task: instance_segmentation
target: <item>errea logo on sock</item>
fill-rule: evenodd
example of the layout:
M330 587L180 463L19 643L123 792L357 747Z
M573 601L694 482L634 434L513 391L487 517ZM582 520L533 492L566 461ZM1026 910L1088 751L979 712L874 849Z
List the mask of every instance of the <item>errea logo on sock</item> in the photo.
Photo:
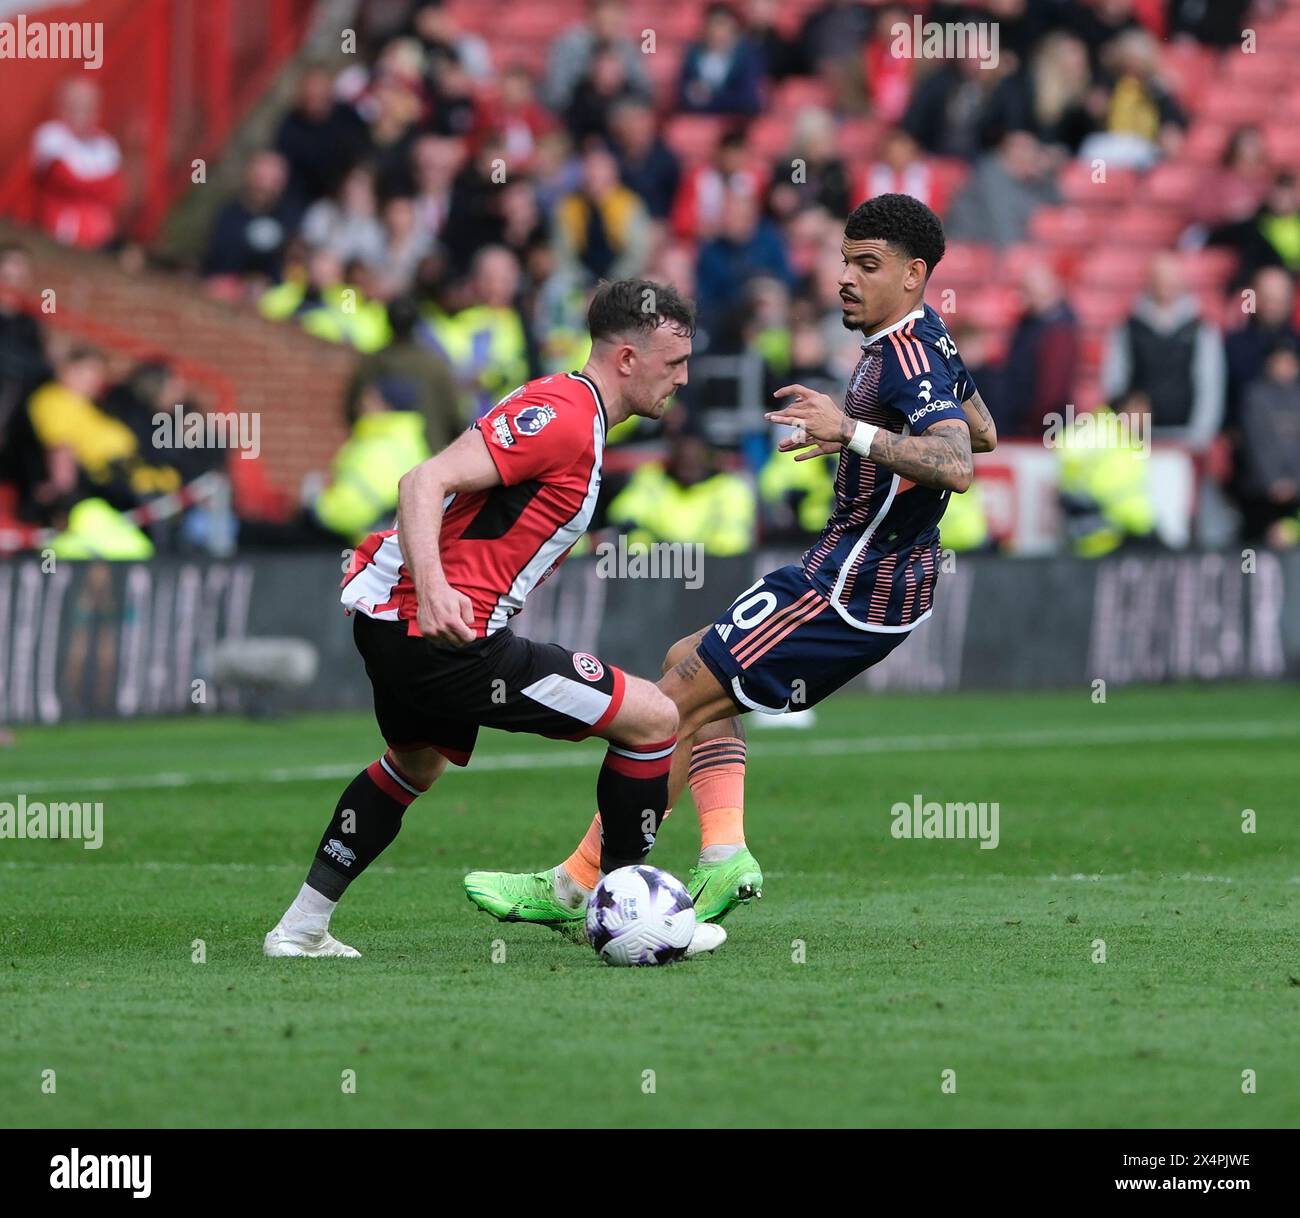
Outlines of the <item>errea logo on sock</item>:
M51 1160L50 1188L55 1189L107 1189L130 1190L135 1199L151 1197L151 1155L129 1155L83 1154L74 1146L69 1155L56 1155Z
M330 839L325 848L325 853L343 865L349 867L356 857L355 853L336 839Z

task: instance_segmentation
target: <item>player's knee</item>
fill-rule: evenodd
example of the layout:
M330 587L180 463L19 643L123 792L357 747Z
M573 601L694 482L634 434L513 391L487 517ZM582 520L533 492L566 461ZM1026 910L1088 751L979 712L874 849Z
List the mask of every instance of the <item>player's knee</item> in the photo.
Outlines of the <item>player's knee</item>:
M433 749L429 748L415 751L393 752L394 761L403 774L410 779L411 783L422 789L428 789L444 771L448 763L445 756Z
M638 683L635 693L635 711L619 723L616 736L610 737L629 745L641 745L659 742L676 736L679 722L679 712L673 701L648 682Z

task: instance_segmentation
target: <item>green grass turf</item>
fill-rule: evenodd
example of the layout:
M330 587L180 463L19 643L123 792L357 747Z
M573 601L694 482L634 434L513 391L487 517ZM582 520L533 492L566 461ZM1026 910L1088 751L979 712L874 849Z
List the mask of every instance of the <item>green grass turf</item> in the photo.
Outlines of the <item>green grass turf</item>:
M106 808L104 845L0 839L0 1125L914 1125L1294 1126L1300 1122L1300 817L1300 693L1286 687L1114 690L1105 706L1071 695L844 698L821 708L816 732L751 730L749 842L767 870L766 899L729 919L730 940L717 956L662 970L617 970L544 928L497 925L465 901L458 881L466 869L546 867L564 857L587 820L600 748L483 733L479 769L451 773L409 813L403 835L344 899L334 930L365 953L361 961L266 961L260 940L296 890L344 780L378 753L377 732L366 717L325 715L275 723L197 720L27 730L0 757L0 799L99 798ZM892 839L890 806L924 799L998 801L1001 845ZM683 875L698 844L689 801L667 822L653 861ZM1242 1070L1257 1071L1257 1095L1242 1095ZM207 964L191 963L192 940L206 941ZM1240 831L1244 808L1257 812L1258 832ZM56 1070L57 1093L41 1094L45 1069ZM342 1071L356 1071L356 1094L341 1090ZM956 1094L940 1091L946 1069L956 1070ZM505 963L491 962L494 939L506 943ZM792 962L794 940L806 943L806 963ZM1090 960L1099 937L1109 960Z

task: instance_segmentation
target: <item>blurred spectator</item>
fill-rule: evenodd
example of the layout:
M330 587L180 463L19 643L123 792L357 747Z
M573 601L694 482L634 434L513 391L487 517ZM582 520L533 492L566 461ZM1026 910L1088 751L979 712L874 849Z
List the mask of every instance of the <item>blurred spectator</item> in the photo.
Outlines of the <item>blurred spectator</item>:
M725 326L728 312L739 305L746 282L755 276L771 275L787 285L792 279L780 233L760 213L758 202L753 196L735 191L727 197L721 230L717 236L703 244L700 251L696 279L697 307L702 327L709 332Z
M595 136L608 140L612 113L619 103L634 99L648 100L649 95L630 78L621 55L616 47L610 44L602 44L595 49L588 72L578 83L564 112L565 124L576 144L582 145L587 138Z
M432 114L425 126L432 134L453 137L466 137L482 124L474 78L457 60L449 60L439 65L427 84L427 92L432 105Z
M162 459L156 444L158 433L156 416L161 413L171 416L180 407L182 420L196 411L191 402L189 387L174 367L161 358L137 364L127 377L110 387L104 397L103 411L127 426L133 433L139 452L153 455L154 460ZM223 468L225 453L217 448L174 446L166 450L166 463L175 470L182 483L189 483L203 474Z
M626 99L615 106L610 117L610 130L622 182L642 199L650 216L657 221L669 217L680 179L681 168L678 159L659 135L654 108L647 102L636 99Z
M1198 452L1208 446L1219 430L1224 414L1225 372L1223 340L1217 330L1201 318L1197 299L1184 291L1182 268L1176 253L1160 253L1151 262L1148 290L1138 301L1131 316L1110 336L1101 373L1103 393L1112 400L1137 392L1147 397L1155 437L1180 441Z
M945 227L948 240L982 242L1004 247L1024 240L1033 213L1041 206L1057 202L1060 196L1047 154L1033 135L1025 131L1014 131L1005 136L996 152L986 154L979 159L968 182L952 203Z
M757 47L746 37L737 13L727 3L709 3L705 13L702 37L688 46L683 60L679 88L679 106L685 112L738 115L756 114L762 105L763 61Z
M502 78L499 94L495 101L482 106L479 111L480 135L485 131L496 132L504 145L507 163L514 172L525 172L530 170L539 139L556 127L556 118L536 99L533 78L526 68L515 64L506 70Z
M513 253L498 245L489 245L476 252L467 282L462 307L453 313L434 313L426 336L448 361L459 384L471 397L471 418L477 418L497 403L505 394L530 378L529 340L524 319L516 304L520 291L520 267Z
M595 144L582 157L583 176L580 187L561 201L556 212L555 236L563 256L580 263L593 277L615 279L639 275L648 255L648 220L644 206L635 194L619 182L617 164L611 153Z
M851 208L847 169L837 150L837 128L833 116L821 107L803 107L796 116L791 144L786 155L778 161L772 174L771 208L779 215L791 215L800 206L810 203L825 209L834 215L846 215ZM789 203L783 206L778 199L781 192L789 195Z
M378 218L373 171L357 166L346 175L333 198L321 198L308 208L303 218L300 235L310 248L326 247L342 262L357 259L371 266L379 266L385 261L385 228Z
M948 200L940 181L912 136L902 127L893 127L884 135L878 158L863 169L850 193L855 203L887 193L904 193L918 199L939 214L946 214Z
M425 421L424 436L431 452L438 452L453 440L466 424L454 378L445 358L417 340L416 334L420 319L417 307L411 297L398 297L389 303L387 310L392 339L385 348L360 358L344 397L348 423L354 425L361 412L360 403L365 388L377 386L386 387L388 399L409 402L409 409L417 411Z
M478 250L500 238L502 223L499 208L501 187L506 179L504 145L496 134L482 142L473 157L459 172L453 182L447 219L440 239L450 258L450 269L454 275L464 274Z
M1045 415L1063 411L1070 399L1078 368L1079 350L1078 323L1054 271L1043 261L1028 264L1021 274L1020 289L1025 307L1010 340L1007 356L997 375L998 394L986 400L1000 434L1007 437L1042 438Z
M456 62L475 82L486 82L492 78L493 63L489 45L478 35L462 30L440 0L421 0L412 12L409 29L411 33L420 43L431 62Z
M1281 267L1268 267L1260 270L1253 279L1254 307L1247 315L1246 324L1228 334L1225 341L1226 373L1227 380L1226 425L1234 428L1238 421L1240 405L1245 387L1262 376L1269 352L1284 341L1300 344L1300 331L1293 322L1295 291L1292 277Z
M453 184L464 160L464 147L461 141L449 138L426 135L417 139L412 148L412 158L415 189L414 200L419 225L436 239L441 237L451 209Z
M1247 16L1252 0L1169 0L1169 36L1188 34L1207 45L1221 48L1240 47L1243 30L1247 23Z
M1006 124L989 105L1002 79L1010 75L1009 57L1000 58L997 69L984 69L976 57L964 57L954 62L946 62L916 85L901 124L925 150L933 154L971 159L999 143L1008 130Z
M1058 489L1066 537L1077 557L1098 558L1124 548L1148 548L1158 544L1155 528L1155 505L1150 483L1150 462L1138 438L1146 434L1146 398L1136 391L1118 401L1114 410L1106 406L1075 418L1060 439Z
M419 78L387 72L377 77L369 94L368 158L375 167L378 193L382 196L414 193L414 184L411 163L412 148L419 133L417 125L423 117L425 106Z
M273 145L288 165L290 192L301 207L335 193L344 177L360 157L367 144L365 126L352 106L334 98L334 77L324 66L310 66L299 80L294 104L281 122Z
M416 407L416 390L407 381L381 379L362 388L350 412L351 433L332 461L329 482L309 508L312 519L323 529L351 545L359 544L374 527L387 525L396 510L400 477L432 455L426 440L426 418Z
M500 209L502 224L500 242L523 264L532 248L547 241L549 234L548 227L539 207L535 190L529 179L521 176L512 178L501 188Z
M1046 36L1033 51L1026 69L1005 79L999 86L990 102L990 110L998 114L997 122L1007 130L1028 130L1045 144L1060 146L1073 155L1095 127L1104 112L1106 93L1093 84L1087 49L1081 39L1064 32L1055 32Z
M1114 40L1130 31L1143 32L1143 26L1135 14L1133 0L1095 0L1091 3L1067 0L1062 6L1061 18L1087 45L1094 72L1102 68L1105 48Z
M59 364L54 378L35 391L26 405L36 437L47 453L66 449L74 459L85 487L119 509L133 506L145 497L174 491L181 486L181 477L171 462L146 461L132 429L97 405L106 385L106 365L103 355L92 348L74 347Z
M1246 387L1240 409L1241 448L1240 504L1243 510L1243 539L1249 541L1268 537L1275 522L1300 514L1300 346L1290 338L1279 339L1267 357L1263 376Z
M879 10L875 17L874 36L864 45L863 68L872 116L889 125L902 121L911 99L914 60L892 53L893 36L891 32L897 23L911 24L912 12L902 5L887 5Z
M1191 202L1192 215L1196 221L1209 226L1228 226L1246 223L1258 212L1275 177L1262 132L1255 126L1245 126L1234 131L1218 167L1205 176ZM1212 241L1218 242L1219 236L1212 236Z
M682 542L699 544L708 556L726 556L746 553L754 544L755 502L751 484L738 475L718 470L715 452L701 434L683 429L672 437L666 462L647 462L639 465L624 489L610 502L607 519L628 534L629 545L647 545L654 542Z
M433 236L419 224L415 201L409 196L396 196L389 199L383 206L383 223L385 246L382 261L375 269L379 276L375 294L381 298L388 299L411 288L418 265L433 249Z
M719 230L727 199L734 193L760 198L767 185L767 168L751 152L741 131L730 131L724 135L708 161L695 164L685 173L671 216L672 230L682 240L700 240L712 237Z
M539 140L534 163L533 177L540 206L550 216L561 199L580 185L582 171L580 158L575 154L571 139L566 131L560 129L548 133Z
M33 135L31 151L36 190L36 216L38 225L61 242L86 248L104 247L118 235L118 214L124 195L121 152L115 139L99 126L100 98L98 87L86 79L73 79L63 85L58 94L57 117L40 124Z
M797 44L789 38L778 23L781 7L780 0L747 0L746 19L749 38L758 51L765 77L774 82L805 72Z
M1079 149L1080 158L1089 161L1100 159L1111 165L1146 169L1162 157L1177 154L1188 118L1159 76L1159 43L1145 30L1127 30L1103 51L1108 98L1100 130L1088 137Z
M627 36L626 8L622 0L591 0L587 21L582 25L572 27L551 44L542 98L554 113L563 114L568 108L580 81L587 76L598 47L612 46L622 61L625 79L638 95L650 97L651 83L644 65L641 44Z
M203 274L210 276L228 275L255 276L274 282L280 278L285 247L298 222L299 210L287 193L288 170L284 158L276 152L266 150L253 154L245 168L240 194L218 210L203 261Z
M799 32L798 41L801 71L818 74L826 63L856 58L872 29L873 15L868 6L855 0L827 0L806 16Z
M1243 225L1230 227L1225 234L1240 255L1240 274L1249 275L1262 266L1281 265L1293 274L1300 272L1300 197L1295 176L1290 170L1277 173L1263 203L1254 217Z
M9 421L31 392L50 375L40 324L23 306L32 288L32 258L25 248L16 244L1 244L0 249L0 438L4 437Z
M263 293L258 302L259 313L270 320L295 320L305 332L324 341L348 344L363 352L375 351L387 344L389 336L385 307L375 297L375 286L362 262L355 261L345 264L328 248L322 247L309 254L305 266L292 266L281 283Z

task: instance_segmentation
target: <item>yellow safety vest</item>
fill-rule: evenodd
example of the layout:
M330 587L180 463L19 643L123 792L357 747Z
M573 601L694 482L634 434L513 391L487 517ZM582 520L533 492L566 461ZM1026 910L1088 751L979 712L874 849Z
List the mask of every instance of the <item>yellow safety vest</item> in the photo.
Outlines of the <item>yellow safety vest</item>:
M1127 537L1150 535L1155 526L1155 512L1149 482L1149 462L1142 448L1133 446L1119 416L1104 406L1093 412L1089 424L1079 418L1061 437L1059 491L1095 503L1103 522L1075 539L1074 550L1082 557L1100 557L1119 547Z
M154 547L148 536L102 499L90 498L77 503L70 511L66 530L55 538L50 547L57 557L68 559L98 559L116 561L146 560L154 556Z
M675 482L658 462L640 465L626 487L610 504L608 516L612 523L633 523L630 542L678 541L702 543L705 553L716 557L745 553L752 546L755 520L754 492L742 477L728 473L717 473L689 487Z
M794 454L774 449L760 472L758 484L761 497L768 504L778 504L791 492L803 491L804 495L797 508L797 516L800 528L807 533L817 533L825 526L832 509L834 489L834 465L829 460L819 459L797 461Z
M396 509L399 481L402 475L431 455L425 439L424 415L413 411L386 411L361 416L354 425L351 436L336 455L332 466L330 483L315 501L315 514L323 525L355 544L363 540L377 520Z

